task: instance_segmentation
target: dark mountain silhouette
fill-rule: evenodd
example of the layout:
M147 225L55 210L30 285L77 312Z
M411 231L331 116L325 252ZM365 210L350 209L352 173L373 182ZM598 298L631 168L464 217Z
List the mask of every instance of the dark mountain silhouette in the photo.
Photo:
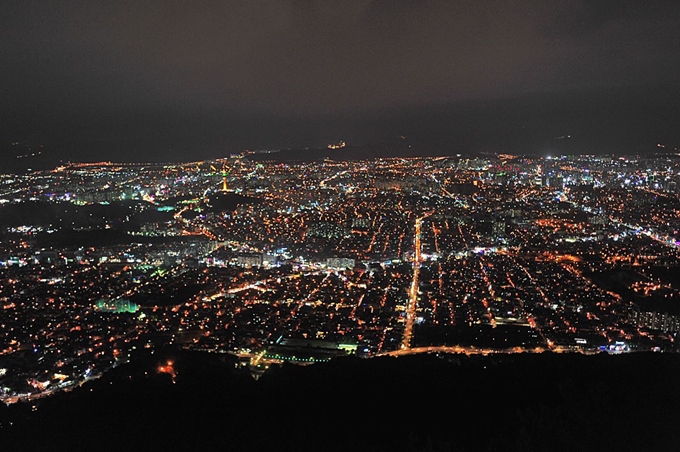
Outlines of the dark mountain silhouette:
M3 451L92 450L179 451L200 450L257 451L559 451L592 450L625 452L674 450L680 437L677 427L680 387L676 381L680 365L680 356L673 354L584 355L526 354L483 357L421 355L398 358L363 359L348 357L306 367L287 365L272 368L256 381L228 355L158 352L145 359L121 367L75 391L35 402L33 412L29 403L0 408L0 420ZM167 373L156 373L155 368L171 358L177 374L175 384Z

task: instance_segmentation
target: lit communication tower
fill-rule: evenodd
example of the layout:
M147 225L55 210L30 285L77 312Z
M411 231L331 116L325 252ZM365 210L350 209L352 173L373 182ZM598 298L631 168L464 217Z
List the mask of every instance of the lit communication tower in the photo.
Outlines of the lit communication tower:
M222 191L225 192L227 191L227 177L229 173L227 169L226 165L223 165L222 173L223 179L222 187Z

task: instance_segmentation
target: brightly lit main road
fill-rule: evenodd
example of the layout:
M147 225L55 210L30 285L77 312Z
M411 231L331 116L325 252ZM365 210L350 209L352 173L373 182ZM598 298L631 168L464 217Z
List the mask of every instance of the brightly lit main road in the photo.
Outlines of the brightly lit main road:
M406 319L401 349L409 349L410 347L413 330L413 324L415 320L418 296L419 284L419 277L421 258L421 234L422 220L432 213L428 213L420 217L415 220L415 250L413 260L413 277L409 292L409 301L406 312Z

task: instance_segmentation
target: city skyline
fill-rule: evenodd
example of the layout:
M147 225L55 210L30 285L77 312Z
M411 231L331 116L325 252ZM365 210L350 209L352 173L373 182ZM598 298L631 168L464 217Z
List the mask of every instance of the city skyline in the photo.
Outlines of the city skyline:
M168 164L73 163L23 175L5 175L0 178L0 276L3 282L0 297L6 314L0 359L39 354L42 366L10 369L2 397L6 401L29 400L78 385L147 351L165 348L233 354L253 369L287 361L322 362L347 354L370 357L439 352L471 354L563 352L576 353L675 351L680 315L675 301L680 292L674 277L680 246L680 224L676 216L680 187L680 158L674 152L663 156L518 156L378 158L348 161L277 161L277 153L251 151L221 159Z

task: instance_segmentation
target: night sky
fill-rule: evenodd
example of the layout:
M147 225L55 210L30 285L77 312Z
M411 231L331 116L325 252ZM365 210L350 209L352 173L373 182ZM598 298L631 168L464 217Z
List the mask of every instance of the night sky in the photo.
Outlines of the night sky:
M568 152L650 152L659 143L680 147L680 1L583 0L359 1L250 0L246 1L61 1L1 0L0 5L0 141L45 145L53 154L68 159L160 160L217 157L247 149L316 147L343 140L352 145L388 141L401 134L433 153L477 151L537 153Z

